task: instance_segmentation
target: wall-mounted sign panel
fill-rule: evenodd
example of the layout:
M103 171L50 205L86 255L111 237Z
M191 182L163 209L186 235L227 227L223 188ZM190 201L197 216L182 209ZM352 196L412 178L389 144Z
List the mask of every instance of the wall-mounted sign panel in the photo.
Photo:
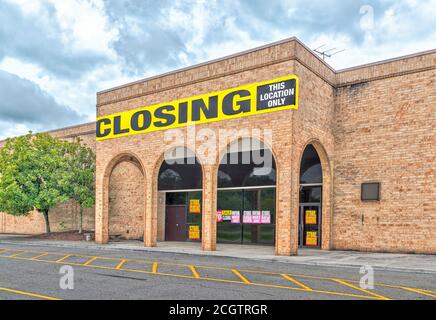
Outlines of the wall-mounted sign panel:
M257 83L236 88L160 104L101 117L97 119L96 130L97 141L110 139L178 128L199 124L203 124L220 121L291 109L298 109L298 78L295 75L263 82Z

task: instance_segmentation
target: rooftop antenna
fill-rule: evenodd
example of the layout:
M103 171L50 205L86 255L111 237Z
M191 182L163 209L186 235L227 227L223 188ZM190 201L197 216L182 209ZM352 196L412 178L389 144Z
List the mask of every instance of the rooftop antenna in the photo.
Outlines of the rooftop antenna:
M345 49L341 50L339 50L336 48L334 48L322 51L320 49L326 46L325 44L321 46L315 49L314 48L314 52L321 56L323 60L326 60L326 58L330 58L333 57L333 56L345 51Z

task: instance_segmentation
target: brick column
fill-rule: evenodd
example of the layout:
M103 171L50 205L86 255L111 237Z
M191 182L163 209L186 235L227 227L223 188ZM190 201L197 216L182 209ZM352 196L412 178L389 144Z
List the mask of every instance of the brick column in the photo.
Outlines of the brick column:
M154 183L153 178L152 172L153 171L149 170L144 182L145 192L145 202L144 225L144 247L157 247L157 205L158 200L157 189L157 183Z
M205 251L216 251L216 232L217 226L216 221L217 199L216 173L216 167L211 165L203 165L203 188L202 229L202 249Z
M292 190L291 185L291 167L283 164L277 173L277 178L276 201L277 205L276 210L276 241L275 254L279 256L285 256L296 255L297 253L296 249L293 244L294 240L292 236L294 223L291 213L292 208L291 197Z
M291 190L291 198L290 207L291 205L290 214L290 235L291 255L298 255L299 245L299 234L300 236L299 227L300 201L299 176L298 174L298 179L294 179L290 188Z
M99 244L107 244L109 241L109 229L108 231L109 224L108 220L109 208L109 177L105 177L104 173L99 173L97 169L96 182L96 194L95 217L95 242Z

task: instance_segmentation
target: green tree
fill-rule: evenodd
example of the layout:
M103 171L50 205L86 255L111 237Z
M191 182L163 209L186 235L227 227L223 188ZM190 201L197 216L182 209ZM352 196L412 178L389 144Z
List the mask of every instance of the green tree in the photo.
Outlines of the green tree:
M95 203L95 155L92 149L81 144L81 140L77 138L74 142L66 143L67 149L68 176L66 185L66 195L71 199L75 200L80 206L80 212L79 233L83 233L83 210L86 208L92 208Z
M50 234L49 211L59 203L67 201L68 197L64 191L69 178L68 173L65 155L67 150L65 143L46 134L28 135L12 139L8 139L5 145L0 151L0 211L16 216L21 215L26 215L33 210L37 210L44 215L46 228L46 232Z

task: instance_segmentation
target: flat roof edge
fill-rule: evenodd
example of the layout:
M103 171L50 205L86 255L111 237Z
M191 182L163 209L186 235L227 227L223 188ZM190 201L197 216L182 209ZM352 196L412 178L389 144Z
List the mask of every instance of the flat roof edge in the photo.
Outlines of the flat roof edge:
M422 56L433 54L436 54L436 49L430 49L432 50L428 50L415 53L396 57L378 61L365 64L347 68L341 69L336 71L337 74L339 74L347 72L379 65L387 64L393 62L394 62L405 59L416 58Z
M72 129L76 129L82 127L88 126L96 123L96 121L91 121L86 123L75 125L64 127L57 129L50 130L48 131L44 131L40 133L54 133L60 131L68 130Z
M97 123L94 121L90 122L89 122L81 124L64 127L47 131L35 132L31 134L47 133L50 134L50 133L54 133L66 130L76 129L82 127L88 126ZM3 143L10 139L16 138L17 136L13 137L11 137L1 140L0 139L0 143ZM85 133L87 133L86 131Z

